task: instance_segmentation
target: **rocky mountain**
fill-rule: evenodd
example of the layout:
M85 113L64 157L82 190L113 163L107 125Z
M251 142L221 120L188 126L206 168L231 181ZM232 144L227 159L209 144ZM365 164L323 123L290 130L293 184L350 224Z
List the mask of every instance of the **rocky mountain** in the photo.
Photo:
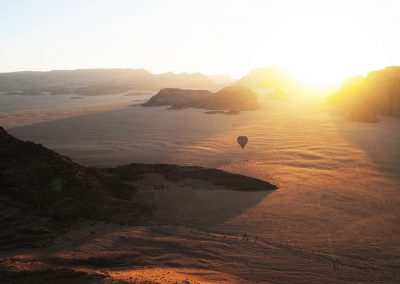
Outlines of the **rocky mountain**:
M289 75L280 69L276 67L269 67L265 68L258 68L251 71L247 75L243 77L235 83L238 85L244 86L255 89L260 88L271 89L275 89L280 88L288 90L289 89L296 89L301 87L300 83L293 78Z
M194 90L186 89L170 88L166 88L160 90L157 94L150 98L147 102L142 105L145 106L170 106L173 108L180 108L189 107L196 104L199 101L207 99L214 93L206 90Z
M233 84L237 79L236 79L229 75L207 75L207 77L208 77L216 83L216 84L221 85L225 85L225 86Z
M25 72L0 73L0 92L13 92L17 91L26 94L41 92L48 92L53 94L74 93L78 93L82 95L96 95L109 94L131 90L158 90L162 88L172 87L181 88L202 88L206 89L218 86L213 80L200 73L195 73L191 74L187 73L176 74L171 72L162 74L154 74L142 69L82 69L78 70L58 70L42 72L29 71Z
M91 168L82 166L59 154L39 144L22 141L8 134L4 129L0 127L0 223L2 227L0 231L0 251L18 248L42 247L51 244L55 238L66 231L74 223L86 220L93 220L132 225L145 224L150 220L155 209L150 205L141 204L138 200L136 182L147 173L153 173L163 175L167 180L177 181L189 178L198 179L233 190L246 191L259 191L277 189L274 185L264 181L218 170L184 166L135 164L107 169Z
M352 120L360 121L373 122L377 121L377 114L400 117L400 66L394 66L392 67L388 67L382 70L370 72L366 77L360 76L344 81L340 89L328 97L328 101L330 104L339 106Z
M230 86L226 87L215 93L216 94L205 101L201 104L202 108L209 109L220 109L240 111L254 110L260 107L258 99L257 94L248 88L240 86Z
M218 110L241 111L258 109L259 105L257 94L245 87L241 86L229 86L231 87L226 87L215 93L209 91L201 90L166 89L163 89L143 105L146 106L171 106L172 109L185 108L197 108L211 110Z

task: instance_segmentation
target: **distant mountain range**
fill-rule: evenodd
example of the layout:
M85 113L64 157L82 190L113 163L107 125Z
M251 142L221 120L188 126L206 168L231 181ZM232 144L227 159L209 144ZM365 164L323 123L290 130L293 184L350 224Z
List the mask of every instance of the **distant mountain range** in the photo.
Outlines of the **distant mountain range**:
M47 92L52 94L73 93L77 93L83 95L97 95L117 93L132 90L149 90L156 91L162 88L170 87L179 88L186 88L209 89L221 87L221 80L227 81L228 77L214 77L216 81L200 73L186 73L176 74L171 72L162 74L154 74L142 69L82 69L80 70L59 70L42 72L32 71L5 73L0 73L0 92L21 92L28 95L32 93L43 92Z
M43 93L58 94L105 95L126 92L131 90L146 91L156 91L165 88L200 89L213 90L232 85L239 85L251 88L287 89L297 88L301 85L288 75L279 69L274 67L262 68L252 70L249 74L238 80L228 75L211 75L207 76L200 73L184 73L176 74L171 72L160 74L155 74L143 69L86 69L70 70L38 71L26 71L6 73L0 73L0 93L10 94L35 95Z
M83 95L104 95L125 92L130 90L149 91L157 91L163 88L206 89L216 89L234 84L256 89L257 88L267 88L271 89L282 88L286 90L300 87L299 83L281 70L275 67L254 69L241 79L237 80L228 75L211 75L207 76L200 73L184 73L176 74L171 72L160 74L155 74L143 69L89 69L67 70L39 71L26 71L6 73L0 73L0 92L11 94L36 95L41 93L60 94L72 93Z

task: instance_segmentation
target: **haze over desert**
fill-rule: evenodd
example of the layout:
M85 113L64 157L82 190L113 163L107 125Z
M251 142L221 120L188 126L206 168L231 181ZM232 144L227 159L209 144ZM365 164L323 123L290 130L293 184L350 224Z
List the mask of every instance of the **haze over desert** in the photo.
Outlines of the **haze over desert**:
M218 1L112 2L108 1L64 2L5 1L0 5L3 27L0 75L0 276L0 283L381 283L400 283L400 65L396 7L400 8L396 1ZM25 15L18 24L14 17L18 13ZM74 14L76 21L65 20Z

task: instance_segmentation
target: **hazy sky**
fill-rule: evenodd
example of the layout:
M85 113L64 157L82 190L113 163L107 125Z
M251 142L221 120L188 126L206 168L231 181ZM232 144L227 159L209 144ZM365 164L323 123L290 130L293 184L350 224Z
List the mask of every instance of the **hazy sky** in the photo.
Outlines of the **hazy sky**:
M151 0L135 1L111 0L107 1L93 0L0 0L0 72L23 70L73 69L80 68L144 68L156 73L169 71L182 72L202 72L208 74L224 73L241 76L253 68L274 65L280 66L308 82L315 83L336 82L344 77L391 65L400 65L400 1L337 0L327 1L320 0L232 1L183 0L163 1Z

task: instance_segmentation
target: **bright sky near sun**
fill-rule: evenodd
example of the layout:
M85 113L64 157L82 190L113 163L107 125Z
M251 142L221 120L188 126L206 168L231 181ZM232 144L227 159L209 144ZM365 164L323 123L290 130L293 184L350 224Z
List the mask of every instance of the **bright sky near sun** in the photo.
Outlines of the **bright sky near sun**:
M400 65L400 0L375 0L263 0L257 1L210 0L135 1L111 0L107 1L93 0L24 0L0 0L0 72L28 70L72 69L81 68L143 68L156 73L171 71L178 72L201 72L207 74L229 74L239 77L256 67L279 66L306 82L316 84L340 82L343 78L392 65Z

